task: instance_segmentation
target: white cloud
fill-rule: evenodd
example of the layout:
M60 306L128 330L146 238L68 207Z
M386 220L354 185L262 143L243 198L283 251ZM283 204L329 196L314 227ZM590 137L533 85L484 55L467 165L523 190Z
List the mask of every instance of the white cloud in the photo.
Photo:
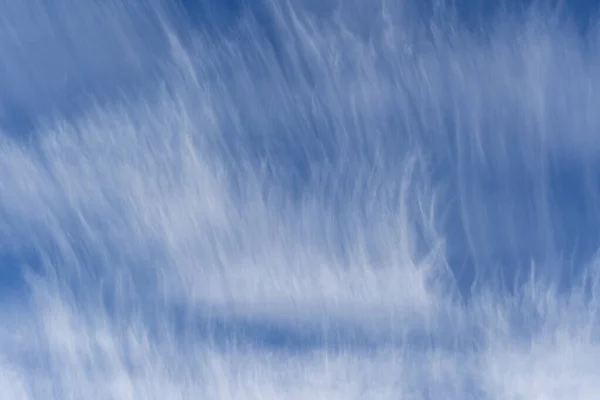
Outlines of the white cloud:
M245 13L233 30L211 37L181 20L166 14L168 8L83 3L72 10L66 0L43 9L42 2L21 6L5 1L10 12L0 22L0 54L14 60L5 65L0 101L24 107L33 132L29 137L0 114L5 132L0 143L0 252L23 264L1 266L13 270L19 298L2 297L3 326L0 330L0 392L13 399L319 398L486 399L592 399L597 391L598 328L594 263L573 266L562 230L567 225L546 183L561 156L593 160L596 51L564 26L533 12L524 26L499 23L485 40L451 22L436 21L426 29L408 7L373 7L361 14L351 13L361 2L320 9L311 2L266 5L260 22ZM95 84L77 89L95 101L71 105L59 75L62 70ZM476 282L469 293L460 273L463 259L472 258ZM536 265L528 279L517 279L520 265ZM140 74L131 87L120 78ZM496 275L516 286L506 288ZM103 93L104 84L118 89ZM53 101L61 106L48 113Z

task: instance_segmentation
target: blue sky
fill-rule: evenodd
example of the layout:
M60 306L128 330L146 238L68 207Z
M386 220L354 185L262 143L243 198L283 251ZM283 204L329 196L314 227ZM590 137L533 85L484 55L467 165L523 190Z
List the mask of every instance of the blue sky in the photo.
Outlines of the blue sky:
M465 399L595 398L598 388L597 252L599 241L599 155L600 53L594 28L595 3L559 4L557 13L511 1L500 9L487 2L462 2L446 8L420 2L387 1L195 2L99 2L70 0L18 2L0 1L0 162L0 308L5 325L0 330L0 391L15 399L64 398L138 399L189 398L370 398Z

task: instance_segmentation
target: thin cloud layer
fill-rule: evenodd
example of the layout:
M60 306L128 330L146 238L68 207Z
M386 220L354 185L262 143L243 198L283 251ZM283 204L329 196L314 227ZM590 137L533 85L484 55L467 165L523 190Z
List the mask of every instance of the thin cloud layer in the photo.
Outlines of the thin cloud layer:
M0 70L0 257L1 267L0 392L13 399L307 398L499 399L592 398L598 391L597 261L596 148L597 51L592 30L584 36L550 12L532 8L522 15L498 14L481 33L468 28L448 4L425 8L402 2L258 2L220 15L221 27L195 21L192 11L164 4L64 2L4 3L8 12L0 20L0 53L9 60Z

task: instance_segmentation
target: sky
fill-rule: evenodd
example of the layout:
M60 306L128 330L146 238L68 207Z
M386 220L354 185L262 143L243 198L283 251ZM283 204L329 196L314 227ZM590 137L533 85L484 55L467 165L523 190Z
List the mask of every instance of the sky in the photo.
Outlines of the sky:
M599 388L600 329L597 280L600 215L600 117L600 45L595 2L520 2L376 0L190 1L0 0L0 318L0 397L15 399L532 399L595 398Z

